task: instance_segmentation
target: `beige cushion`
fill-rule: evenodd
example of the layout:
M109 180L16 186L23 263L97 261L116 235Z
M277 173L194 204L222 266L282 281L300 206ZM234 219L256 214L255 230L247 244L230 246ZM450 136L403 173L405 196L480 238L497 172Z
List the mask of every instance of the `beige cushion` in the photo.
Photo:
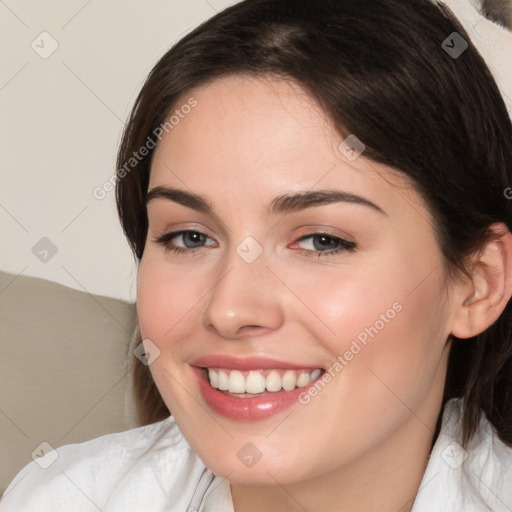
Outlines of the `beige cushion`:
M32 452L44 441L56 448L62 445L85 441L104 434L121 431L138 426L133 405L128 392L127 358L128 348L135 326L135 305L118 300L93 295L37 278L0 273L0 492L4 491L8 483L23 466L32 460Z

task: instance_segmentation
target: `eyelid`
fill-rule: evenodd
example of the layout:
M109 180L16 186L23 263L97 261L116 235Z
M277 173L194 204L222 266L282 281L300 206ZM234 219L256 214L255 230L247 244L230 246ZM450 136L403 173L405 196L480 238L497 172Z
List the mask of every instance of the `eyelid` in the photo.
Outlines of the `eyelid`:
M190 211L188 207L169 201L159 200L149 201L146 210L149 225L154 224L168 225L173 218L182 218L185 216L180 212L185 211L187 216ZM184 223L187 227L183 229L197 230L202 232L206 229L213 233L213 228L208 227L208 223L218 232L223 236L233 231L220 219L212 218L201 212L194 211L194 217L202 220L206 223L192 221L188 222L177 222L176 230L182 229L180 225ZM158 231L167 232L176 229L174 227L167 227ZM170 207L179 209L177 214Z
M164 235L171 233L175 233L187 231L194 231L209 237L210 238L214 238L211 234L212 230L204 224L193 222L178 222L172 225L170 222L162 223L161 222L162 228L156 226L151 229L149 227L147 232L151 231L159 233L158 237Z
M356 242L353 236L347 232L338 228L327 227L325 226L315 224L311 225L302 226L299 231L299 235L296 235L298 239L304 236L313 235L318 235L323 234L337 238L340 238L348 242L355 243Z

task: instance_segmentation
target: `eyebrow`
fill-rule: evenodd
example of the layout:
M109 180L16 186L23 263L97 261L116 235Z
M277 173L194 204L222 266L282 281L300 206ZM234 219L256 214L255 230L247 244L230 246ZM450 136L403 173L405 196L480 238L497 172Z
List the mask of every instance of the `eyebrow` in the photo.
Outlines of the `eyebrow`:
M289 194L285 194L275 197L270 204L269 212L275 215L299 211L313 207L337 203L354 203L368 207L382 214L387 216L387 213L377 205L369 200L358 195L338 190L327 190L305 191ZM217 217L213 210L212 205L202 196L194 193L174 188L162 186L157 186L148 192L146 200L146 205L151 201L155 199L167 199L200 212Z

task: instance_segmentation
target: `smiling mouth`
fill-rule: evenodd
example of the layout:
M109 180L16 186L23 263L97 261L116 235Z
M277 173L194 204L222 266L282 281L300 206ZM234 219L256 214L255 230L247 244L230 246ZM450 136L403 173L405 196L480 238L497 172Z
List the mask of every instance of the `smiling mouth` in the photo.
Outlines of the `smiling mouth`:
M311 370L301 369L302 370L286 369L263 369L244 371L222 368L204 368L205 377L210 386L226 394L243 398L248 398L258 396L262 396L282 391L290 391L306 386L321 377L325 370L321 368Z

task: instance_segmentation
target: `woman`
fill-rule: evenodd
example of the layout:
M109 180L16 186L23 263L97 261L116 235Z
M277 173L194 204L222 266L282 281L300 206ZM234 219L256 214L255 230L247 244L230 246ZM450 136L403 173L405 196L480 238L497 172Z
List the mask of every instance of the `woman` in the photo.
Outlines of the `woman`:
M59 458L46 472L30 464L11 484L1 510L53 510L358 511L509 510L512 505L512 305L512 206L505 191L512 181L512 128L503 100L485 64L450 11L427 0L321 0L246 0L220 13L183 38L155 65L136 102L119 150L117 197L122 226L139 263L137 302L142 345L134 351L142 362L135 369L140 380L148 366L161 399L147 386L138 394L152 425L58 449Z

